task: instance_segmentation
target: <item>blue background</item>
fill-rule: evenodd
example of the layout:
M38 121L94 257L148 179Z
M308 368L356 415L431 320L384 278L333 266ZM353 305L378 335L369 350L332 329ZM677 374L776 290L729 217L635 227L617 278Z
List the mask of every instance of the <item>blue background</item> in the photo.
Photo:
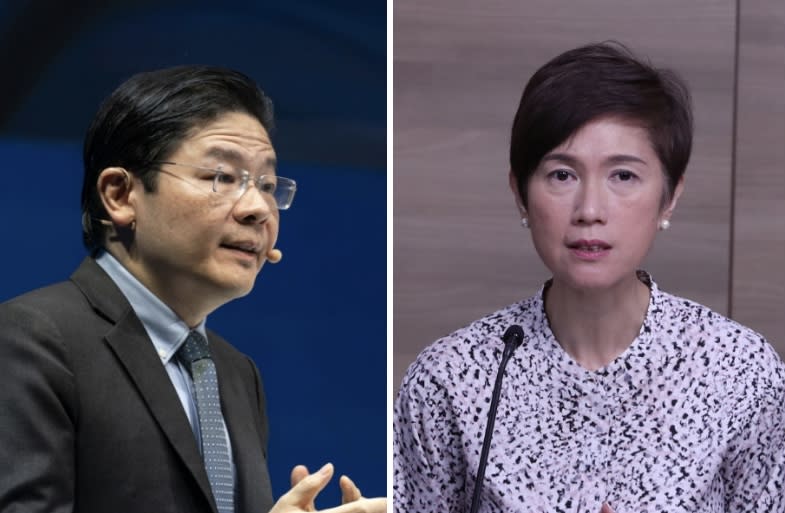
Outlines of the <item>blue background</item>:
M280 161L279 173L299 182L293 209L282 213L278 246L285 253L282 263L265 266L252 293L217 310L207 324L255 359L264 377L271 423L270 468L276 497L287 491L290 467L302 462L314 470L329 460L356 481L367 497L386 494L386 282L385 3L376 1L278 4L262 2L153 1L0 2L0 57L6 64L0 86L0 182L1 300L68 277L86 254L81 244L79 200L82 176L81 145L85 130L102 99L132 73L177 64L199 63L233 67L253 77L275 101L278 130L272 135ZM334 506L341 498L335 481L320 496L317 507Z

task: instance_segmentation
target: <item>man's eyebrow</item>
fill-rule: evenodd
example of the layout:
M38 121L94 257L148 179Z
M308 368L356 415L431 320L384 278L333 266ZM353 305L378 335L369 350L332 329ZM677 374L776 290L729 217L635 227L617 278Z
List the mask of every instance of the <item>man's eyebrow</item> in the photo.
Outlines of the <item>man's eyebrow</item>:
M227 161L231 162L235 164L241 164L244 160L243 156L239 151L227 148L213 146L208 149L206 156L215 158L219 160Z
M206 156L215 158L219 160L226 161L239 167L243 167L245 162L245 157L238 151L233 149L214 146L208 149ZM266 159L264 163L266 167L275 169L277 165L277 161L276 158L271 156Z

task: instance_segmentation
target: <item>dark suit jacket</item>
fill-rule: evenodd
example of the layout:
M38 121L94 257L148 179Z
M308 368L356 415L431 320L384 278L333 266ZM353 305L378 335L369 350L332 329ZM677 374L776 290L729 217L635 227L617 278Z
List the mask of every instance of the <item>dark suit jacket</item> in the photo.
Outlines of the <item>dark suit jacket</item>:
M0 512L180 513L217 512L206 473L190 426L174 388L146 332L122 293L93 259L87 258L68 281L22 295L0 305ZM237 478L237 513L267 512L273 503L266 463L267 424L261 379L254 363L215 334L207 332L217 371L224 415L231 438Z

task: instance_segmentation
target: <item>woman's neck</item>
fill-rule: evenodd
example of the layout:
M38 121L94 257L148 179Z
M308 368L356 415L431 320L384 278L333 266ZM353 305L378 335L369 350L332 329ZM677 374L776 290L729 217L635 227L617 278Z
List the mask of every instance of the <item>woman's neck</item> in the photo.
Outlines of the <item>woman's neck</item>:
M646 314L649 300L649 288L634 275L629 280L625 280L612 288L599 291L595 290L582 290L571 288L555 280L547 292L545 299L545 307L551 329L562 348L581 366L592 371L606 366L626 350L637 337Z

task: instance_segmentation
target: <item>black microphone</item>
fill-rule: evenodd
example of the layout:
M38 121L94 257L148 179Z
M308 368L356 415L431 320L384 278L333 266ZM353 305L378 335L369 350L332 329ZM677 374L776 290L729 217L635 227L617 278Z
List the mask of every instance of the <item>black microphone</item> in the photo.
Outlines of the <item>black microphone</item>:
M495 423L496 413L500 396L502 382L505 368L514 351L523 343L523 329L518 325L511 325L505 332L502 338L505 346L500 365L497 374L488 416L488 420L484 437L471 507L469 513L477 513L479 505L480 498L492 435L493 428Z

